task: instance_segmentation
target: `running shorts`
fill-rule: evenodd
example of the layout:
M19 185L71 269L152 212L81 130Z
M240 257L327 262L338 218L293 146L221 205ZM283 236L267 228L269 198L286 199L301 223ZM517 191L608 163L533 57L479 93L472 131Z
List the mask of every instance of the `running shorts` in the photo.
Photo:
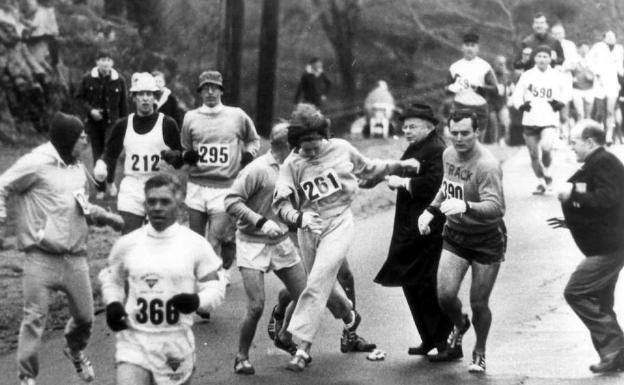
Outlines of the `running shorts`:
M552 128L550 129L555 129L555 127L553 126L524 126L523 124L522 128L523 130L523 134L527 136L540 136L541 132L545 129Z
M287 237L282 242L275 244L268 244L245 241L236 236L237 264L238 268L246 268L261 271L265 273L272 271L278 271L282 269L291 267L301 262L299 255L291 239Z
M444 225L443 234L443 249L449 251L458 256L471 262L475 262L481 264L488 264L499 263L503 261L507 245L507 234L505 225L502 220L498 227L485 233L475 234L468 234L452 229Z

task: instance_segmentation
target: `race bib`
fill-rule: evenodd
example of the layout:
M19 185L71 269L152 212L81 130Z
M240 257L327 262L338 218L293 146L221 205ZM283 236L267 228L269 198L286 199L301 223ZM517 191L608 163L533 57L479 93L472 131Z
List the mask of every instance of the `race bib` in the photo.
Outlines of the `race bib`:
M130 155L130 168L132 172L139 173L147 173L156 172L160 171L160 154L140 154L134 153Z
M81 188L73 192L73 195L75 199L82 211L84 215L89 215L90 213L89 207L89 203L85 193L85 189Z
M552 88L540 87L530 84L528 88L528 90L534 98L548 99L552 99L553 95L553 91Z
M449 199L453 198L463 200L465 199L464 188L464 184L460 182L451 181L445 178L444 177L442 184L442 189L445 199Z
M199 160L197 165L204 166L212 165L225 166L229 166L231 157L229 151L229 145L225 144L200 144L198 148Z
M313 202L327 197L341 190L341 185L335 170L329 169L319 176L302 181L300 186L308 200Z
M178 323L180 318L179 312L173 305L170 299L166 301L158 297L146 295L148 296L140 296L136 298L134 317L136 322L140 324L146 324L159 325L163 324L168 325L173 325Z

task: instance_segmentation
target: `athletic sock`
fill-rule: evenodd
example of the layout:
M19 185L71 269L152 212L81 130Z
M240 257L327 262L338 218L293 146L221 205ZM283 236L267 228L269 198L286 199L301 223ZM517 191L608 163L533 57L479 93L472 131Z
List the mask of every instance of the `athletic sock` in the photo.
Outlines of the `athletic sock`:
M347 329L349 329L355 324L356 320L356 315L354 310L351 310L351 318L352 318L351 322L347 323L345 321L344 326Z

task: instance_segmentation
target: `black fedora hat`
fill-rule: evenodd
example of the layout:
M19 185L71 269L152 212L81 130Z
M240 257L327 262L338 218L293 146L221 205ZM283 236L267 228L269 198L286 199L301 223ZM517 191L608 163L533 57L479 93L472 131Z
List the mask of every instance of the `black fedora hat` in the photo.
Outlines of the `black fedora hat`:
M419 118L430 122L435 125L436 125L440 122L435 116L432 108L428 105L415 103L407 107L400 116L398 120L403 121L409 118Z

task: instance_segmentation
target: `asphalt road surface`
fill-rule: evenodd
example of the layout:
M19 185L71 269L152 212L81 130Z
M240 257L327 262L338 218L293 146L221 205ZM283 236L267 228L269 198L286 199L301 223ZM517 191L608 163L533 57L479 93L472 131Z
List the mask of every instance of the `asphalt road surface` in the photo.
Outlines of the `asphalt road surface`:
M251 354L251 360L257 370L255 376L241 376L233 373L233 362L237 347L239 322L245 311L245 299L239 274L235 273L224 305L214 313L210 322L200 322L194 327L197 343L198 366L193 384L526 384L624 384L624 374L595 376L587 370L590 364L598 361L587 331L565 303L562 294L566 281L576 265L583 257L574 244L567 230L552 230L545 223L546 218L562 215L555 196L532 197L531 192L535 185L526 150L522 150L504 163L504 177L507 206L506 221L509 233L508 252L492 296L493 323L488 343L486 376L467 373L468 360L474 341L473 328L464 339L465 360L452 363L431 364L424 358L407 356L407 347L418 345L419 339L400 289L380 287L371 281L385 259L391 234L393 211L386 212L357 222L355 241L348 256L356 278L358 308L364 318L358 333L379 345L387 354L385 361L371 362L366 360L366 354L340 354L339 343L342 324L326 312L323 324L312 350L313 363L304 373L296 374L283 369L290 356L273 347L266 334L266 322L280 284L273 275L267 278L267 302ZM61 352L64 340L58 333L41 346L41 373L37 384L51 385L80 384L71 366ZM93 384L114 385L113 336L107 330L103 317L98 316L92 341L87 351L96 369L96 379ZM571 152L559 149L555 157L555 176L560 182L578 167ZM17 384L14 353L0 358L0 384ZM624 319L624 284L619 284L616 295L616 312ZM467 304L468 277L462 288L462 298Z

